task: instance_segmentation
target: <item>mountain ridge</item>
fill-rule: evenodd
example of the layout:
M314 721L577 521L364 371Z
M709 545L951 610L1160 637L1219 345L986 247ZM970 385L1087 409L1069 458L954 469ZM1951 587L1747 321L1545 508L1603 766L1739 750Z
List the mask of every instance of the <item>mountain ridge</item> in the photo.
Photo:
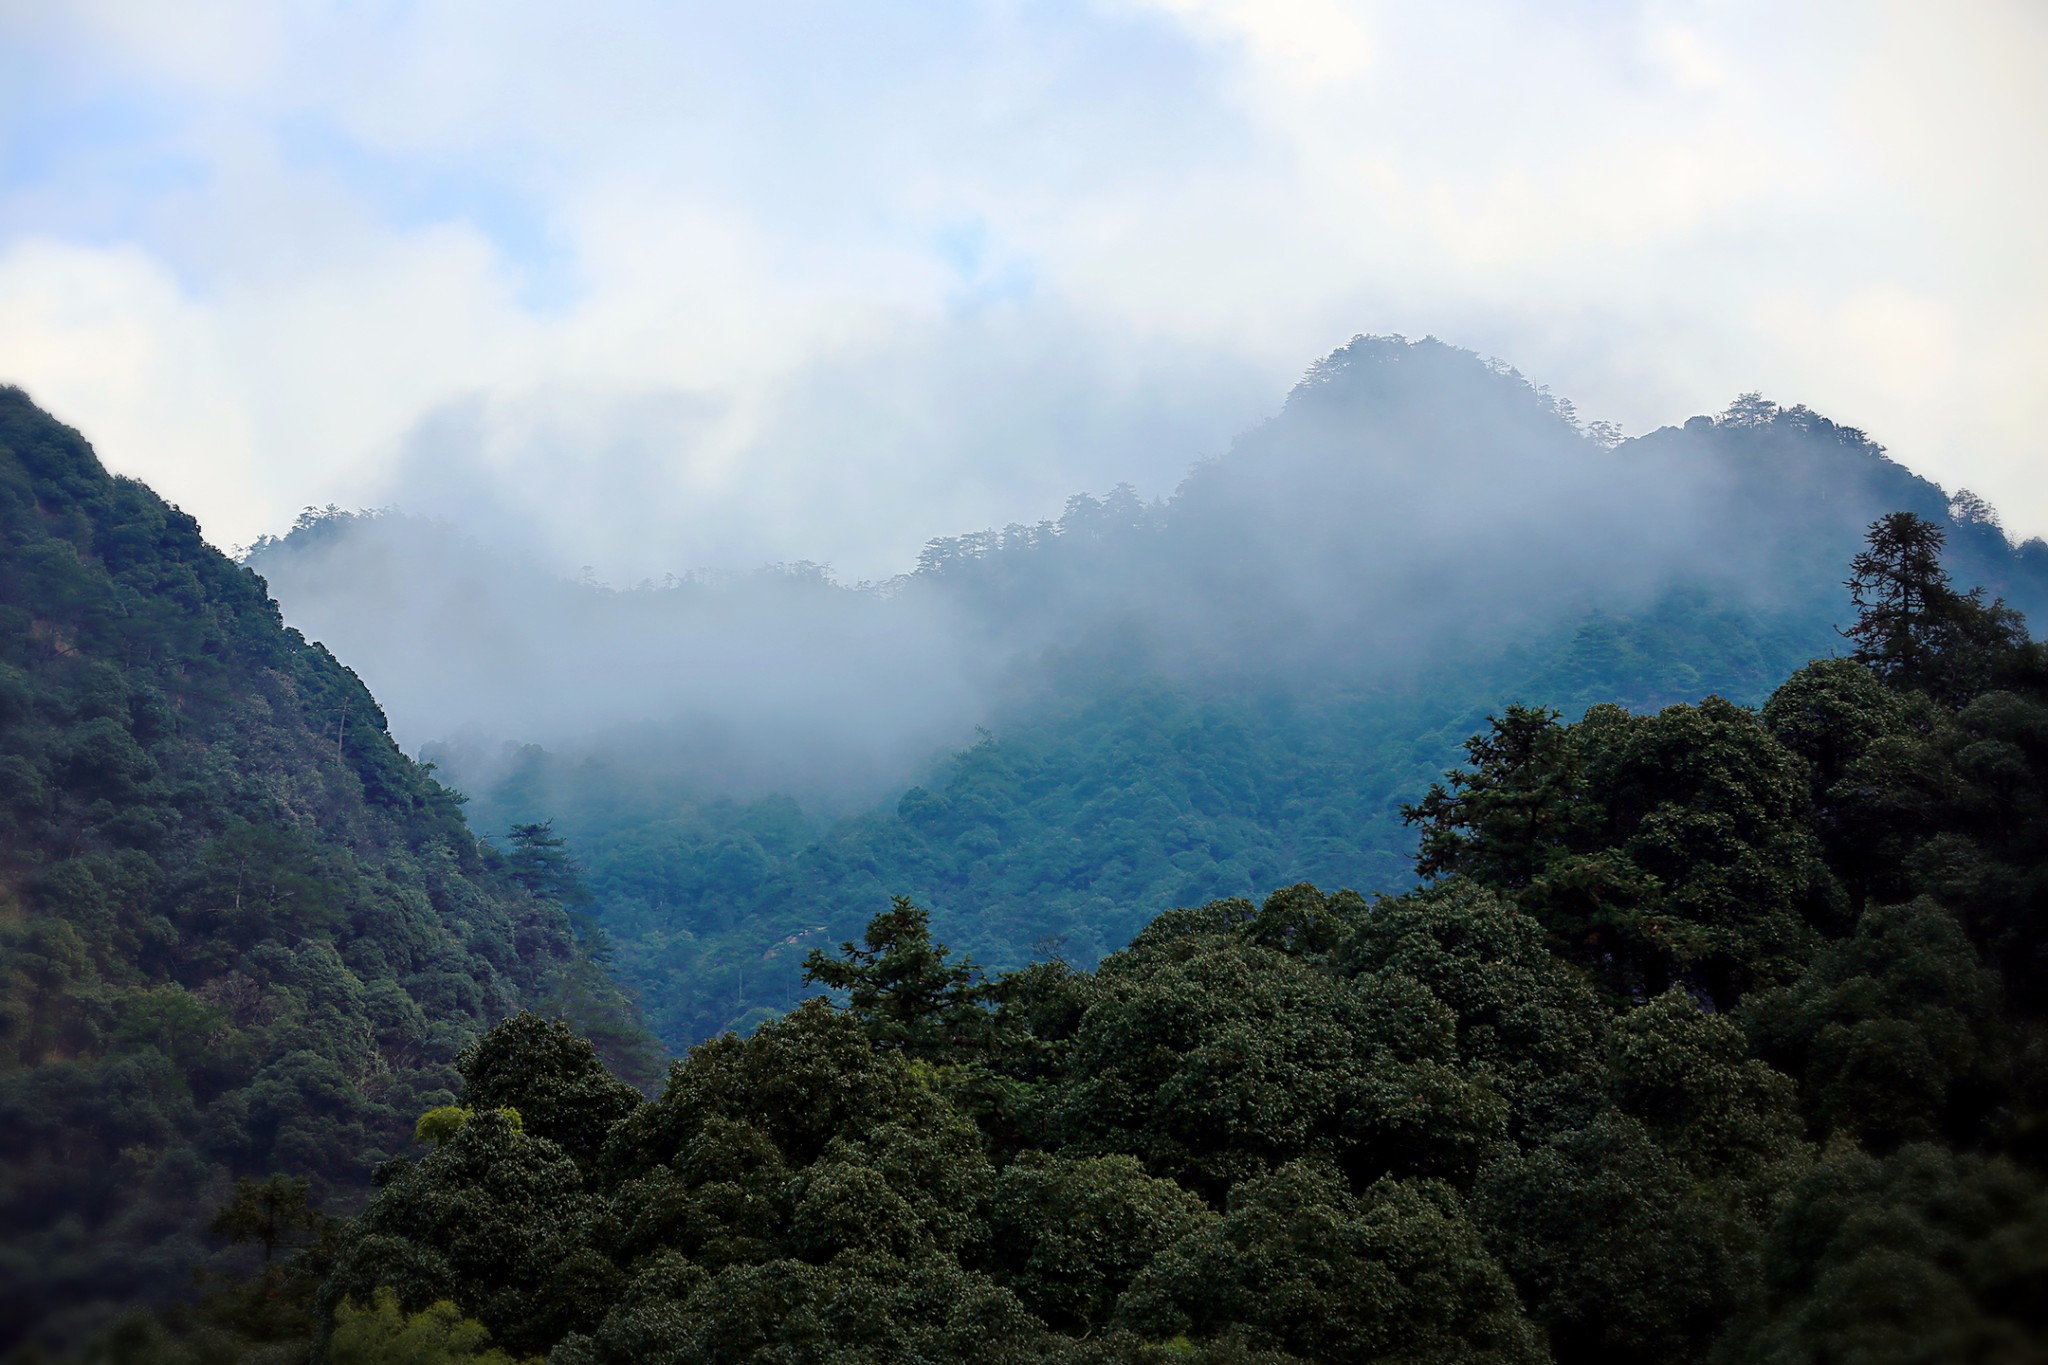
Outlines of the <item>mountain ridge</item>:
M1076 495L1058 521L938 538L887 589L836 587L812 565L747 579L618 592L563 582L561 617L524 587L499 598L468 580L446 600L527 611L531 655L550 642L589 660L532 680L536 695L607 699L612 676L648 679L644 703L682 711L708 697L710 715L687 726L646 719L524 747L480 729L427 747L488 829L552 817L584 854L620 959L675 1048L796 1000L796 961L775 946L822 923L848 935L891 893L917 897L946 938L996 966L1015 966L1056 937L1082 966L1113 950L1153 913L1220 895L1260 896L1282 876L1370 888L1400 884L1411 844L1397 807L1456 758L1464 737L1513 701L1578 712L1602 702L1654 709L1713 691L1753 705L1801 663L1845 648L1837 627L1853 616L1842 574L1871 519L1902 507L1948 526L1954 574L2048 611L2048 544L2008 545L1985 508L1952 501L1857 428L1744 394L1725 413L1616 442L1512 370L1435 341L1362 337L1318 362L1274 417L1191 471L1171 500ZM847 726L882 730L896 767L853 794L805 790L805 759L830 769L849 753ZM845 637L809 627L838 603L863 630L894 619L913 647L835 656ZM730 697L701 664L736 659L748 694ZM788 759L748 771L746 747L787 741ZM1233 804L1210 772L1262 773ZM291 603L292 537L268 547ZM731 615L698 630L697 604L723 596ZM608 656L606 629L647 636ZM736 651L733 632L758 630L770 646ZM394 618L395 603L354 618L373 625ZM839 700L808 712L805 687ZM317 521L307 531L332 537L350 528Z
M361 679L283 622L261 579L205 544L196 522L137 482L109 475L80 435L36 409L20 389L0 388L0 822L0 1146L9 1177L0 1190L0 1351L28 1336L47 1346L75 1344L125 1307L185 1292L194 1271L238 1266L248 1253L213 1245L206 1228L239 1177L304 1177L310 1198L343 1209L366 1194L371 1167L407 1143L417 1112L453 1092L454 1058L467 1039L521 1006L576 1003L634 1069L632 1010L579 943L565 908L522 887L504 857L468 833L457 796L397 748Z

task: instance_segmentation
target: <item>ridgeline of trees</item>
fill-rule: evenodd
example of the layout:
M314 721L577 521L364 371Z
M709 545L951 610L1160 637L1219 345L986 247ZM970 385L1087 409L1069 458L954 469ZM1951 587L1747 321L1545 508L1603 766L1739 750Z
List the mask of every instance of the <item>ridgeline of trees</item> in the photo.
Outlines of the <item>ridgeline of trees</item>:
M1287 565L1240 559L1194 575L1227 520L1258 492L1339 515L1294 549L1356 571L1342 512L1379 476L1265 435L1193 476L1168 513L1126 496L1075 505L1060 525L936 544L898 596L955 592L998 622L1083 604L1089 629L1051 650L1031 705L885 810L822 827L786 798L725 802L630 765L528 754L478 803L504 847L476 840L454 794L398 751L355 675L281 623L261 581L203 546L190 519L100 467L77 436L0 389L0 1352L121 1362L1071 1361L2034 1361L2048 1339L2048 659L2005 602L1947 579L2034 593L2048 546L2009 547L1982 505L1946 502L1851 429L1758 401L1617 447L1593 432L1601 458L1707 466L1713 525L1755 531L1725 558L1779 596L1712 578L1620 607L1593 601L1398 679L1315 643L1371 619L1362 601L1315 623L1269 611ZM1409 431L1442 414L1386 377L1415 368L1425 390L1465 363L1447 348L1370 340L1317 367L1288 410L1325 437L1375 403ZM1538 420L1537 484L1589 445L1564 409L1503 371L1454 416L1476 441ZM1189 568L1185 596L1223 608L1179 650L1174 618L1106 599L1141 561ZM1461 548L1483 566L1447 600L1522 602L1541 585L1498 579L1537 539ZM697 1041L662 1089L613 958L672 1039ZM1843 508L1893 493L1860 549L1836 543Z
M273 1282L314 1339L273 1330L270 1348L350 1361L732 1362L1590 1362L2033 1361L2048 1349L2048 660L2003 604L1952 590L1939 565L1939 528L1889 516L1854 565L1854 653L1800 668L1754 710L1711 697L1642 714L1602 705L1571 725L1545 709L1511 708L1467 741L1467 761L1402 811L1420 834L1417 890L1375 899L1306 885L1162 913L1091 971L1052 958L992 977L934 941L925 912L900 898L855 942L805 955L804 976L831 991L762 1026L692 1048L652 1102L610 1075L595 1049L561 1024L521 1014L462 1052L459 1104L429 1117L414 1155L385 1164L362 1215L293 1254ZM121 1358L187 1364L241 1358L264 1328L229 1294L172 1330L132 1321Z
M834 599L877 640L927 612L966 655L1004 663L1011 689L980 712L985 734L849 813L789 784L780 795L741 797L706 755L654 720L618 738L494 753L489 745L429 745L487 831L550 818L583 858L596 917L657 1033L675 1050L795 1007L807 948L850 936L895 893L927 906L939 935L998 970L1024 965L1055 940L1065 959L1090 967L1167 908L1263 892L1295 879L1390 892L1405 886L1416 834L1399 816L1485 720L1513 702L1574 717L1603 702L1646 711L1709 694L1755 706L1806 660L1847 648L1836 627L1858 611L1842 580L1870 522L1897 508L1944 537L1949 569L2037 612L2048 611L2048 543L2009 544L1983 502L1918 479L1858 429L1745 394L1723 413L1614 444L1514 373L1437 342L1361 337L1317 365L1274 420L1192 472L1170 501L1148 504L1127 488L1071 500L1059 520L931 541L913 574L865 592L806 579L801 599L823 621ZM511 600L559 651L668 647L671 663L613 670L677 688L695 705L723 669L727 644L683 652L709 584L611 594L586 585L569 611L522 582ZM291 574L326 568L353 524L317 519L262 560ZM933 652L892 660L875 724L928 690ZM756 665L767 691L833 665L829 630L817 653L799 643ZM737 597L774 639L774 596ZM495 599L466 581L458 601Z
M0 388L0 1314L0 1353L29 1339L55 1348L80 1341L131 1305L184 1295L200 1271L227 1287L260 1256L257 1286L221 1290L276 1333L309 1327L270 1292L288 1245L361 1202L373 1164L407 1148L420 1111L456 1098L458 1052L489 1024L530 1007L573 1017L623 1073L651 1082L657 1054L569 914L578 896L540 830L500 854L468 832L457 797L396 749L375 701L352 673L283 624L260 579L203 544L196 523L136 482L109 476L79 436L35 409L18 389Z
M746 801L709 795L688 772L630 759L521 750L493 781L467 784L476 825L493 830L551 815L584 861L595 916L615 946L614 966L641 998L651 1027L676 1051L733 1027L742 1031L803 998L803 954L822 940L847 937L895 893L929 907L942 932L986 964L1020 966L1055 943L1065 959L1091 966L1166 908L1254 894L1295 877L1392 891L1407 883L1414 841L1399 808L1437 774L1499 697L1540 698L1577 709L1618 696L1651 708L1710 690L1756 702L1827 639L1699 596L1676 595L1638 618L1600 616L1486 667L1443 668L1398 689L1310 677L1276 685L1239 679L1202 682L1120 674L1114 661L1075 658L1061 690L1015 712L920 784L866 813L822 821L787 794ZM428 752L462 778L466 760L432 745Z

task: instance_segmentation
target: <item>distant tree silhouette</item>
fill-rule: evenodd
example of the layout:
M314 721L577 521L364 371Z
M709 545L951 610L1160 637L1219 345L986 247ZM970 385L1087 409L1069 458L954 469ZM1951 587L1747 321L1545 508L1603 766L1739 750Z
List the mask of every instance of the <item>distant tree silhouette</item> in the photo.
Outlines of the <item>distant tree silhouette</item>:
M1939 557L1946 541L1942 529L1911 512L1893 512L1870 525L1865 549L1854 557L1846 584L1859 613L1858 621L1843 633L1857 643L1852 656L1890 683L1912 685L1921 680L1936 642L1936 624L1947 599L1953 595Z
M891 910L871 920L864 935L865 947L842 943L839 958L814 949L804 960L804 980L848 993L848 1009L866 1028L878 1048L924 1057L947 1057L961 1048L985 1044L993 1019L983 1005L992 999L988 985L972 960L949 961L949 950L931 938L927 912L901 896L895 896Z
M511 845L506 858L506 869L512 880L533 894L570 907L579 906L588 901L588 893L582 882L580 866L568 851L566 841L554 833L552 820L514 824L507 835Z
M245 1177L237 1182L230 1200L219 1209L210 1226L213 1233L236 1245L253 1241L262 1248L266 1270L272 1263L279 1246L288 1241L294 1232L318 1230L324 1219L311 1204L307 1179L273 1175L260 1181Z
M2002 657L2026 642L2023 619L1999 599L1985 605L1981 587L1957 594L1940 560L1947 536L1942 528L1908 511L1889 513L1870 526L1865 549L1854 557L1846 584L1859 613L1858 621L1842 633L1857 643L1851 656L1899 691L1919 690L1952 704L1983 689Z

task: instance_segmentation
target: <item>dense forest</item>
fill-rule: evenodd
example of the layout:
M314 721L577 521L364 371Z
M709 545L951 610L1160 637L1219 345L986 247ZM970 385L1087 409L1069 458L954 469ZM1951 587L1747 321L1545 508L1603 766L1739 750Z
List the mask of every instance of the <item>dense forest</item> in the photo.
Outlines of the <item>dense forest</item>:
M473 796L470 815L485 830L550 819L578 852L622 975L642 997L650 1025L676 1050L792 1006L805 992L800 969L806 946L853 933L894 893L929 906L942 933L987 964L1014 967L1054 949L1066 960L1092 966L1165 908L1257 893L1294 876L1385 891L1405 886L1413 841L1398 808L1458 753L1458 743L1500 698L1534 698L1574 709L1616 695L1646 707L1711 690L1754 701L1814 650L1813 634L1693 596L1675 596L1639 618L1600 617L1486 668L1439 669L1401 691L1324 681L1282 687L1268 680L1187 681L1120 674L1112 661L1089 660L901 795L857 815L822 820L787 793L746 800L708 792L686 763L612 754L561 755L530 745L499 759L440 744L424 751Z
M441 697L414 735L488 833L549 820L580 857L619 970L672 1050L795 1006L806 948L852 935L894 893L928 907L938 934L994 969L1020 966L1050 950L1090 967L1161 911L1302 879L1392 892L1404 887L1415 837L1398 812L1490 714L1516 703L1578 715L1599 702L1649 710L1712 693L1753 706L1806 660L1839 652L1852 610L1842 571L1876 517L1904 509L1944 528L1952 571L2039 617L2048 610L2048 544L2009 545L1988 507L1913 475L1858 429L1746 395L1722 413L1618 443L1506 368L1440 343L1363 337L1317 364L1274 419L1191 473L1170 501L1148 504L1129 488L1072 499L1058 520L930 541L913 572L884 584L837 586L815 566L614 591L519 570L452 534L390 515L323 514L253 554L287 606L397 688ZM851 734L895 755L850 792L813 778L810 759L839 774L863 770ZM501 709L506 677L554 710L554 717ZM467 736L434 731L451 697L476 706ZM613 729L575 732L558 713L611 719ZM965 744L915 723L948 716Z
M367 1193L372 1165L407 1148L419 1112L455 1098L459 1051L491 1023L528 1008L575 1020L624 1076L652 1081L659 1057L601 962L601 938L577 930L554 847L543 830L493 849L468 831L455 795L397 749L368 690L324 649L283 626L261 580L203 543L196 523L136 482L109 476L79 436L35 409L18 389L0 389L0 1353L27 1340L58 1348L84 1339L129 1305L186 1293L196 1272L233 1277L275 1234L231 1221L232 1242L210 1233L222 1206L349 1210Z
M845 587L814 566L614 592L590 582L515 579L522 637L478 588L479 635L575 647L683 707L747 690L741 664L819 676L762 683L759 708L694 729L594 683L592 727L523 746L484 729L407 758L365 682L283 620L263 578L207 548L190 518L102 468L79 436L0 389L0 1357L152 1365L275 1362L1561 1361L2036 1361L2048 1343L2048 665L2021 612L2048 610L2048 545L2011 546L1987 507L1914 478L1856 430L1746 396L1723 414L1620 443L1507 370L1437 344L1364 338L1317 366L1280 415L1162 501L1076 498L1060 521L935 542L902 580ZM401 516L316 515L251 558L283 583L315 564L375 596L403 581ZM807 708L820 678L841 711L895 690L860 782L807 789L785 758L841 712ZM918 710L990 727L935 767ZM429 658L443 684L518 655ZM715 650L758 621L760 658ZM641 1007L677 1059L664 1082ZM551 705L569 672L528 679Z
M924 1361L2028 1362L2048 1346L2048 655L2004 602L1954 589L1941 566L1942 528L1905 511L1879 519L1851 566L1850 655L1800 667L1754 709L1713 696L1642 713L1603 703L1572 724L1546 708L1510 707L1466 740L1464 762L1401 809L1418 834L1415 890L1371 898L1307 884L1162 913L1091 971L1051 958L992 977L936 942L924 909L900 897L854 941L805 954L804 976L829 992L758 1028L694 1047L650 1102L566 1025L522 1013L461 1053L459 1101L421 1115L415 1154L380 1166L368 1207L272 1273L273 1301L298 1303L333 1361L778 1362ZM245 1358L249 1300L218 1299L213 1317L126 1324L118 1359L193 1362ZM306 1346L275 1332L277 1359Z

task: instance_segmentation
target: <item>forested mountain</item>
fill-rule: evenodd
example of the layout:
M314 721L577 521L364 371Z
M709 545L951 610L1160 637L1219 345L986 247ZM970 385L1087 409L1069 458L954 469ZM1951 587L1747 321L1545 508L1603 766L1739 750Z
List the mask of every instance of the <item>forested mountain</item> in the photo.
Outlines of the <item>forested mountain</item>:
M1753 710L1714 696L1643 712L1599 704L1571 725L1545 709L1507 708L1466 740L1465 762L1406 806L1424 886L1376 899L1304 885L1160 914L1091 972L1049 960L991 979L950 955L909 900L873 917L859 941L808 953L804 973L835 996L691 1050L652 1103L608 1076L590 1045L531 1015L502 1024L462 1058L462 1103L421 1123L429 1148L380 1172L380 1191L324 1259L321 1348L335 1361L541 1358L559 1365L862 1362L1557 1362L2033 1362L2048 1351L2048 658L2009 609L1945 580L1939 527L1903 511L1881 518L1852 566L1851 656L1800 667ZM208 1362L207 1341L157 1342L164 1362Z
M1813 652L1815 641L1779 620L1677 597L1639 618L1602 617L1482 667L1444 668L1397 689L1331 680L1198 682L1125 674L1094 662L1014 711L921 784L870 812L821 822L788 795L741 802L711 794L683 763L665 768L658 745L636 754L557 755L532 746L504 758L443 745L425 751L476 795L470 811L482 829L550 818L580 853L622 974L640 993L652 1025L676 1049L800 999L803 947L850 934L892 893L916 897L949 939L987 964L1010 967L1049 954L1090 966L1165 908L1257 893L1292 876L1372 891L1405 885L1412 842L1398 808L1455 757L1459 740L1505 697L1575 707L1612 695L1649 707L1709 689L1751 701Z
M1747 394L1722 414L1615 444L1512 371L1438 342L1363 337L1315 365L1275 417L1192 471L1169 500L1148 503L1129 487L1071 498L1059 518L930 540L913 571L882 582L838 583L825 566L798 562L746 574L690 573L622 590L554 575L501 546L396 513L309 513L291 534L257 544L247 558L271 583L285 611L373 679L407 745L450 738L467 724L490 738L584 748L605 726L657 724L685 747L698 778L733 792L763 794L779 785L803 795L827 785L794 751L839 728L875 734L860 775L882 783L969 737L973 726L1041 685L1043 653L1105 655L1126 672L1292 678L1319 667L1381 682L1573 628L1591 611L1638 616L1673 591L1707 592L1740 608L1791 608L1814 630L1841 623L1840 571L1875 516L1904 509L1950 527L1953 572L2037 616L2048 607L2048 543L2009 547L1987 507L1914 476L1858 430ZM861 746L842 737L833 759L853 762Z
M1807 659L1839 652L1851 609L1842 574L1872 519L1906 509L1948 529L1951 572L2037 615L2048 610L2048 544L2009 545L1987 507L1914 476L1858 430L1747 395L1721 414L1618 443L1510 370L1440 343L1363 337L1317 364L1274 419L1192 471L1170 501L1148 504L1129 488L1072 499L1060 520L930 541L914 572L884 584L839 585L814 564L620 590L556 579L399 515L317 516L253 553L292 616L337 646L413 713L412 737L473 800L472 817L487 832L550 819L582 858L618 963L675 1049L795 1003L804 945L851 934L890 893L915 896L947 940L992 966L1016 966L1047 950L1090 966L1161 910L1304 878L1368 891L1402 886L1413 841L1397 809L1446 765L1483 716L1514 702L1579 713L1602 701L1649 709L1711 693L1753 705Z
M110 477L78 434L38 411L18 389L0 388L0 1353L24 1341L75 1343L127 1306L187 1293L195 1271L239 1270L326 1208L344 1213L366 1193L372 1167L407 1144L420 1111L455 1097L457 1053L489 1024L525 1008L565 1014L599 1038L621 1074L651 1080L649 1045L634 1013L572 925L543 835L498 852L469 832L457 797L394 745L379 707L355 675L283 623L261 580L203 543L196 522L132 480Z
M760 786L761 736L613 708L574 746L447 746L499 848L471 833L457 796L399 750L358 678L281 621L262 580L204 547L191 520L99 466L78 436L1 390L0 953L0 1318L13 1336L129 1365L241 1361L882 1362L2028 1362L2048 1348L2048 655L2013 608L2041 598L2043 546L2010 547L1985 508L1913 478L1858 433L1759 401L1617 446L1512 374L1436 345L1363 340L1316 369L1282 415L1162 502L1077 500L1055 526L934 544L906 580L851 590L810 569L628 592L526 579L539 627L552 601L739 633L758 615L775 649L906 637L962 661L941 693L982 707L992 727L928 778L871 809L823 818ZM687 1054L651 1101L644 1035L604 966L613 956ZM293 534L339 563L401 520L313 517ZM745 714L826 720L795 684ZM173 1298L202 1269L195 1300L105 1325L121 1306ZM907 754L909 722L872 752Z

